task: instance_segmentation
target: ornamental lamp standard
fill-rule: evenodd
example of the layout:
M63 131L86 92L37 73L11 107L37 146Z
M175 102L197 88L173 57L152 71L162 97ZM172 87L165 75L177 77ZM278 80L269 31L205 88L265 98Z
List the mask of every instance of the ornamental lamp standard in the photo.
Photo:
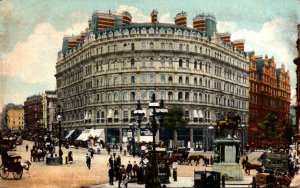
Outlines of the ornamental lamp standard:
M160 181L158 175L158 170L156 156L156 143L155 139L158 129L158 124L156 120L156 117L161 127L163 122L162 120L164 115L168 113L168 110L164 108L164 104L162 99L160 103L157 103L155 100L155 94L153 93L151 100L148 107L151 109L152 109L151 129L153 136L153 143L152 141L153 147L153 151L151 157L151 165L149 169L148 167L147 177L146 188L160 188Z
M144 119L145 115L144 111L142 110L140 100L137 101L137 106L133 113L134 117L138 124L137 137L137 141L139 144L140 140L140 133L141 121Z
M62 113L61 105L58 105L56 110L57 110L56 114L57 112L57 120L59 127L58 133L59 145L59 149L61 149L61 127Z

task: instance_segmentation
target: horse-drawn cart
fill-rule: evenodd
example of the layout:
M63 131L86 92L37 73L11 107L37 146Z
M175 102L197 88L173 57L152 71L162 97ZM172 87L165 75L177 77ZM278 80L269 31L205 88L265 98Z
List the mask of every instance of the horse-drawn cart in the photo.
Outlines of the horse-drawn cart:
M21 156L9 156L4 159L2 159L2 163L0 167L0 174L1 178L6 179L9 175L9 173L13 173L14 179L18 180L21 179L21 178L23 174L23 168L21 164Z
M258 173L257 176L257 184L258 186L262 186L283 187L281 186L289 187L289 186L294 175L292 170L294 169L290 168L292 164L288 157L288 154L278 153L266 153L262 160L262 169L263 173Z

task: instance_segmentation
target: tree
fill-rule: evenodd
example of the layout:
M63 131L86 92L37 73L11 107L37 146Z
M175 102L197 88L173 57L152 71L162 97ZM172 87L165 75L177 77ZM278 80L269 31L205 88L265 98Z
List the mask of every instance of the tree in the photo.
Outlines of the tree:
M278 119L276 115L272 113L270 113L266 115L263 123L258 124L261 133L260 138L260 140L271 142L273 142L279 138L281 133Z
M174 145L175 147L177 144L177 129L185 128L188 122L188 120L184 118L184 112L182 108L178 107L174 107L170 109L166 117L163 122L163 127L169 129L173 131L173 135Z

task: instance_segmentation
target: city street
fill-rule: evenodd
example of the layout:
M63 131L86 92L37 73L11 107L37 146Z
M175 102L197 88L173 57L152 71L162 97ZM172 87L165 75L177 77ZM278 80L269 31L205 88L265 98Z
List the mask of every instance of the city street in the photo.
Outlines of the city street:
M45 161L38 162L34 162L33 161L28 174L24 169L23 177L19 180L13 180L12 175L9 175L10 179L6 180L0 179L0 187L27 188L71 188L95 186L96 187L113 187L108 185L108 160L109 156L105 150L100 154L95 154L92 160L92 165L90 171L85 164L85 156L87 152L87 148L78 148L80 149L71 148L67 149L63 148L64 156L71 150L73 153L74 163L70 165L52 166L45 165ZM188 184L193 184L194 176L194 170L211 170L211 167L202 167L202 160L199 166L178 165L178 177L183 177L183 184L187 177L189 179ZM22 161L29 159L30 151L26 152L25 147L26 143L28 143L31 149L33 142L24 141L23 144L17 147L17 151L12 151L9 153L14 153L22 156ZM132 163L134 160L139 161L138 157L134 158L130 156L125 156L121 155L122 164L127 165L129 159ZM256 159L260 156L261 152L254 152L249 155L249 161L256 163ZM300 177L298 174L293 180L292 187L300 187ZM173 181L171 176L170 178L171 182L168 186L172 186L180 185L180 181L172 183ZM253 170L251 172L251 176L255 175L257 171ZM210 156L211 152L206 152L205 155ZM120 152L116 152L117 156ZM248 177L244 179L252 179ZM139 185L143 187L145 185Z
M95 154L92 160L91 164L91 170L88 169L85 163L85 157L87 152L87 148L81 148L77 149L73 148L69 148L69 149L63 148L64 155L65 157L70 150L73 152L74 163L70 165L52 166L45 165L45 161L38 162L34 162L33 161L28 174L24 169L23 177L19 180L13 180L11 173L9 177L12 177L8 180L0 179L0 187L40 188L40 187L55 188L82 187L83 186L103 184L108 182L108 161L109 157L106 151L103 151L102 154ZM194 170L211 170L211 167L202 167L202 165L198 166L178 165L178 176L183 177L193 177ZM14 153L22 156L22 161L29 159L30 155L30 151L26 152L25 147L26 143L28 143L30 149L33 144L32 142L24 141L23 144L17 147L17 151L11 151L8 153ZM134 158L131 156L125 156L121 155L122 163L126 166L129 160L132 162L135 160L137 161L140 159L138 157ZM120 153L116 151L117 155Z

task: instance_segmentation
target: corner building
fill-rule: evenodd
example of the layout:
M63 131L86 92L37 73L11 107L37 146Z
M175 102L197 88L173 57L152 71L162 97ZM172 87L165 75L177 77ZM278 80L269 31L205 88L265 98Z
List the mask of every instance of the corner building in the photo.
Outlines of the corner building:
M120 15L109 13L116 21L108 28L98 28L90 22L89 26L86 31L77 36L64 37L63 48L58 54L58 60L56 65L57 94L59 103L63 106L64 112L63 127L68 129L105 128L107 142L122 142L123 129L129 127L129 123L133 118L132 114L136 106L137 100L140 100L146 115L142 123L142 129L149 121L150 110L147 108L153 92L156 96L156 100L163 99L168 110L176 105L182 107L189 122L187 128L183 130L178 130L178 146L186 146L189 140L192 148L205 148L212 142L213 136L209 131L208 127L215 124L215 121L228 112L236 112L240 114L243 122L247 122L248 116L249 81L249 58L243 50L230 41L230 35L226 34L226 40L222 40L222 34L217 33L215 17L211 15L198 15L194 18L202 20L201 29L197 27L190 28L184 24L180 25L176 24L158 23L156 10L151 13L151 23L124 23L119 21ZM180 23L176 19L185 20L186 12L181 12L175 18L175 23ZM70 47L68 41L74 41L74 38L81 38L74 47Z

